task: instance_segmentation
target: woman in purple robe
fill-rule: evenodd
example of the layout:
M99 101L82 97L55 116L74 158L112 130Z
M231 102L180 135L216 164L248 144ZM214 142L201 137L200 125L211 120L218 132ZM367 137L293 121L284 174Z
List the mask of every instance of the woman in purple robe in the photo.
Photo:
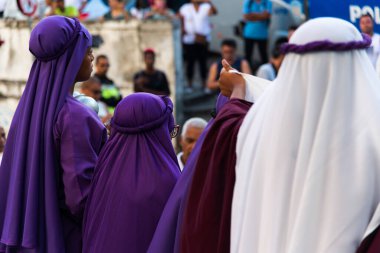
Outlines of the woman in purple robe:
M161 217L149 248L147 252L150 253L168 253L179 252L181 230L185 209L188 199L189 192L195 169L205 137L215 121L211 119L199 138L194 148L189 157L182 174L175 186ZM216 114L218 115L223 106L228 102L228 98L222 95L219 95L216 105Z
M135 93L122 100L116 108L114 116L111 122L111 136L101 153L95 170L95 174L85 213L83 239L83 253L103 253L107 252L118 253L146 253L165 205L180 174L178 163L171 141L171 133L174 128L173 105L169 98L146 93Z
M32 67L27 83L12 122L0 170L0 252L15 253L81 253L81 227L84 208L98 154L106 140L106 130L93 111L76 101L71 95L75 82L87 80L91 75L93 57L91 49L91 37L87 30L76 19L54 16L42 20L32 31L30 40L29 49L36 59Z

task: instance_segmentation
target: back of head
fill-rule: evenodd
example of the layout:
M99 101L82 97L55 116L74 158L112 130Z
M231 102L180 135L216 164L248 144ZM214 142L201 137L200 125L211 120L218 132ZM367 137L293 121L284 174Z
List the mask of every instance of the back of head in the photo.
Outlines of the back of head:
M49 252L61 252L65 249L61 221L47 217L57 217L58 195L58 166L59 162L53 132L57 117L69 95L69 89L73 86L89 46L91 46L91 37L87 30L77 20L58 16L53 16L41 20L32 31L29 46L30 51L36 58L30 73L27 84L12 121L8 139L0 169L0 185L5 186L0 194L0 225L1 243L0 248L13 249L27 248L33 251L49 246ZM35 218L36 213L45 213L37 222ZM45 241L47 245L39 245ZM28 187L28 191L24 192L25 187ZM13 185L9 182L19 182ZM17 217L12 215L17 212ZM35 184L37 179L39 183Z
M136 93L128 96L121 101L116 108L114 116L111 125L116 132L127 134L137 134L151 131L160 128L166 130L169 139L169 133L174 129L174 119L172 114L173 110L173 105L171 101L168 97L162 97L147 93Z
M203 119L198 117L194 117L189 119L184 123L181 134L182 137L185 136L188 129L188 128L192 127L196 128L203 129L206 127L207 123L208 122Z
M60 56L76 42L81 33L85 35L88 39L88 43L87 47L91 47L91 37L87 30L80 24L78 20L59 16L53 16L42 19L33 30L31 34L29 45L29 49L34 56L38 59L42 61L47 61L58 58Z

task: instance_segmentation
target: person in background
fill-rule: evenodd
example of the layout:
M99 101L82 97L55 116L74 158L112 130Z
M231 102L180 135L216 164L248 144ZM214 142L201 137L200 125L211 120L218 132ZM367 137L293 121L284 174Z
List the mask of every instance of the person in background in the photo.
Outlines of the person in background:
M109 79L107 75L110 65L108 58L106 55L98 55L95 62L96 71L94 75L96 77L101 81L102 85L102 95L100 100L106 104L108 108L110 113L113 114L113 112L116 106L122 99L121 93L120 92L118 88L115 84L113 80Z
M135 93L124 98L118 105L111 123L111 136L100 156L86 208L83 225L83 253L141 253L146 253L165 205L180 174L174 149L171 140L178 132L178 126L174 124L173 105L169 98L146 93Z
M158 95L170 95L169 83L165 74L165 73L159 70L155 69L155 57L156 55L153 49L148 48L144 51L144 55L145 69L140 71L134 75L134 92L146 92Z
M244 17L246 24L244 28L243 34L245 45L245 60L246 58L252 67L253 65L253 59L252 54L256 43L258 45L261 62L262 63L268 62L267 48L268 32L272 6L271 1L267 0L245 0L243 9Z
M75 99L72 94L76 82L83 82L91 76L93 56L91 48L92 43L90 34L78 20L59 16L43 18L33 29L30 37L29 48L35 59L24 91L13 117L0 169L0 231L1 237L0 252L28 252L81 253L82 245L82 219L90 186L98 156L107 138L107 131L95 113Z
M65 1L63 0L56 0L51 2L51 7L49 12L45 15L50 16L57 15L62 16L71 17L71 18L80 16L79 15L79 12L77 8L74 6L69 6L65 5Z
M209 16L215 15L217 14L217 10L210 0L200 1L202 0L192 0L191 3L184 4L179 11L182 24L183 42L186 64L187 64L186 71L188 85L185 91L190 92L192 91L192 87L194 75L194 67L196 62L199 62L200 74L202 81L202 87L207 91L206 85L207 73L207 65L208 45L211 39L211 26Z
M125 9L125 5L124 0L109 0L109 3L110 11L103 16L102 19L105 21L116 20L120 21L121 20L128 20L129 16L128 17L128 13Z
M145 19L146 15L151 11L149 3L147 0L137 0L134 6L130 9L130 13L132 17L137 19L139 20L141 20Z
M6 142L6 137L5 130L1 125L0 128L0 164L1 166L1 162L5 146Z
M298 28L298 27L297 25L293 25L289 27L288 30L288 34L287 38L288 40L289 41L293 34Z
M207 125L207 121L201 118L190 118L184 123L180 138L180 147L181 145L182 152L178 153L177 157L179 165L181 171L183 171L185 165L198 139Z
M373 17L369 14L365 14L361 16L360 21L360 29L362 33L366 34L371 37L372 41L371 47L367 49L367 53L374 67L376 67L377 62L380 54L380 34L375 33L374 30L374 22Z
M251 69L249 65L248 61L237 56L236 54L237 48L237 44L235 40L231 39L224 39L221 44L221 54L222 58L212 64L209 71L208 80L207 85L210 90L219 90L219 85L218 81L219 79L220 73L223 67L222 64L222 59L225 59L232 67L240 72L244 73L251 74Z
M284 57L285 56L281 53L280 46L276 46L273 50L271 56L271 57L268 63L261 65L257 71L256 76L265 79L272 81L276 78Z
M101 83L99 79L95 77L90 77L87 81L83 82L80 87L81 87L80 92L85 95L92 98L97 101L99 108L98 116L102 121L104 123L111 119L111 115L108 111L107 105L104 102L100 101L102 92L101 89Z
M150 12L146 14L145 19L162 20L172 19L175 18L175 14L172 10L168 8L166 4L166 0L154 0L152 7L151 5L151 10Z

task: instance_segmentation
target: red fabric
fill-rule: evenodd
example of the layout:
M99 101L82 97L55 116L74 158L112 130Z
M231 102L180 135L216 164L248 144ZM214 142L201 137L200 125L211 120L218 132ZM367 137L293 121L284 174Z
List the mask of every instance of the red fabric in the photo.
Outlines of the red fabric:
M380 227L378 227L378 228L364 239L356 253L379 253L380 251Z
M232 199L235 179L236 151L235 153L238 132L245 116L252 104L243 100L233 99L226 104L218 114L204 141L196 167L185 212L182 229L180 251L183 253L187 252L191 253L212 252L212 253L229 252L230 248L230 234L231 212Z

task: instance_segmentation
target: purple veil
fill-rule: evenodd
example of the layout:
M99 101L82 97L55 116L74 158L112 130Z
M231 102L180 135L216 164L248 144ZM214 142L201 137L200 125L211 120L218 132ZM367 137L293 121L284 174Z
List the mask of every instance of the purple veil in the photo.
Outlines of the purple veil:
M29 49L36 58L31 70L26 87L18 106L12 122L0 170L0 252L15 252L40 253L44 252L65 253L65 248L59 207L58 194L59 162L55 153L53 133L53 128L56 118L66 99L69 94L69 89L74 83L87 49L91 44L91 37L87 30L75 19L54 16L41 20L32 32L29 44Z
M195 168L203 142L209 130L213 123L213 119L212 118L199 138L184 168L182 175L175 186L171 195L166 205L162 215L149 248L148 253L158 253L179 252L181 230L184 213L191 184ZM223 95L219 95L216 105L216 111L219 112L223 106L229 99Z
M132 253L141 252L146 252L166 203L180 174L176 156L171 141L170 132L174 127L174 120L172 115L173 105L169 98L146 93L135 93L123 99L117 106L111 124L111 135L108 142L101 152L95 171L94 179L85 212L83 231L83 253L102 253L106 252L121 253L128 252Z

